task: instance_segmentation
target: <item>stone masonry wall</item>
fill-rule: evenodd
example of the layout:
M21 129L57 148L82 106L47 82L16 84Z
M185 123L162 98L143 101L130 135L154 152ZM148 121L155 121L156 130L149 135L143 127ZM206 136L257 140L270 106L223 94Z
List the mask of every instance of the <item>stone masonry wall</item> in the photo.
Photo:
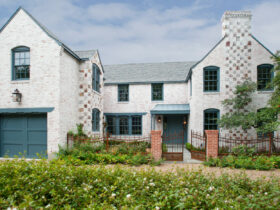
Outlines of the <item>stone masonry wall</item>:
M103 102L104 84L103 77L104 79L104 74L100 60L97 53L89 60L85 62L80 68L79 75L79 91L78 95L79 95L78 103L79 123L83 124L84 129L88 136L89 135L96 136L103 135ZM100 79L100 93L92 89L92 64L95 63L99 68L101 72ZM92 132L92 109L96 108L100 110L100 132Z

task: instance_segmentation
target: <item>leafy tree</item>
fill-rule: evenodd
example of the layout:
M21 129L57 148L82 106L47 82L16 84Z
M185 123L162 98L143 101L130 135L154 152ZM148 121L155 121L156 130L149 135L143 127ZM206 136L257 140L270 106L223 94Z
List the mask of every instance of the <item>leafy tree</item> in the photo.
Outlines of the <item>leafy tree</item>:
M231 111L224 114L219 121L220 127L228 129L233 129L241 127L245 131L249 129L254 128L261 133L267 133L275 131L279 129L280 121L279 123L280 103L280 52L277 52L273 58L275 63L274 68L275 74L272 84L268 85L273 85L274 91L271 96L269 102L266 107L258 111L256 110L250 110L250 104L252 101L252 95L256 90L256 84L253 82L248 80L237 86L234 92L234 97L230 99L225 99L222 103L227 109Z

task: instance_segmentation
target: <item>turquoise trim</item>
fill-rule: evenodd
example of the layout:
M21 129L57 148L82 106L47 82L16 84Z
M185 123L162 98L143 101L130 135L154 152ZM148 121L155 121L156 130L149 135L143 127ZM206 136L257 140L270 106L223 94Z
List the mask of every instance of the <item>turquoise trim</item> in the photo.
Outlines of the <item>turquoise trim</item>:
M127 84L132 85L136 84L134 85L145 84L151 84L158 83L167 84L186 83L186 80L182 80L180 81L158 81L142 82L122 82L106 83L105 81L104 85L107 86L114 85Z
M0 108L0 113L41 113L52 112L54 109L54 107L44 107L42 108Z
M0 33L4 30L6 26L7 26L20 10L23 10L38 26L51 38L60 46L64 48L69 54L75 58L80 61L82 61L83 60L68 47L59 40L52 34L51 34L49 30L47 29L41 24L28 12L22 7L20 6L12 15L8 20L3 26L0 30Z
M151 110L151 112L150 110L151 114L155 115L155 114L159 115L162 114L166 115L164 114L189 114L190 112L190 110L174 110L170 111L172 110L168 111L159 111Z
M135 112L137 113L104 113L105 116L109 115L120 116L125 116L140 115L145 115L148 113L146 112L137 112L139 113Z
M151 86L151 100L154 101L164 101L164 84L162 83L152 83ZM153 85L162 85L161 91L162 93L162 99L159 100L153 99Z
M276 57L276 55L272 52L259 41L256 37L251 34L250 36L258 43L269 52L272 56Z
M192 73L192 70L206 58L219 44L224 40L226 36L224 36L210 51L199 61L191 67L186 79L186 81L188 81Z
M129 84L119 84L118 87L118 102L128 102L129 100ZM127 95L127 100L120 100L120 87L122 86L124 86L122 87L127 86L127 91L128 97Z
M205 93L212 92L220 92L220 68L216 66L207 66L203 68L203 92L207 92ZM207 70L216 70L217 72L217 90L205 90L205 71Z

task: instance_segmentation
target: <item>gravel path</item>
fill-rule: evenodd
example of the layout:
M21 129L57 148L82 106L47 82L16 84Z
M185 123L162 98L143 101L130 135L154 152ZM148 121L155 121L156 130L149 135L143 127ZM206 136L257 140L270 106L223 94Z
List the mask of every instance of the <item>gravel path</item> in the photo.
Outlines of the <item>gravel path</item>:
M170 172L174 173L178 169L191 170L195 171L200 170L205 174L219 176L225 173L232 175L236 174L245 173L249 178L253 179L264 178L269 179L275 177L280 179L280 169L267 171L250 170L238 169L224 168L212 167L208 167L201 164L193 164L173 163L165 163L159 166L150 166L146 165L142 166L121 166L131 168L137 170L141 170L141 169L145 170L152 169L166 173ZM113 165L108 166L113 168Z

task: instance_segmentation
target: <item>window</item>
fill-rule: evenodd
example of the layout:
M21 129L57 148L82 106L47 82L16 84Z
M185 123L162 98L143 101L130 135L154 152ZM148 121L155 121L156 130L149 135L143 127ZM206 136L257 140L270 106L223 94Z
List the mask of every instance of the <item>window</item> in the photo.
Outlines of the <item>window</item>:
M25 80L30 78L30 48L21 46L23 47L17 47L12 50L12 80Z
M163 84L152 84L152 100L155 101L159 100L163 100Z
M269 64L262 64L257 67L257 86L258 90L265 91L274 89L272 87L268 87L268 83L269 85L272 81L273 75L273 65Z
M214 66L204 67L204 92L215 92L219 91L219 67Z
M118 85L118 101L128 101L129 99L129 85Z
M277 118L277 114L273 111L269 111L271 110L266 108L260 108L262 109L258 109L257 112L259 116L257 122L257 127L259 128L263 127L267 124L273 122L277 122L278 116ZM267 138L271 135L272 138L274 134L274 132L264 132L266 133L261 132L257 132L257 136L260 138ZM267 117L262 117L265 116Z
M126 115L108 115L106 116L107 124L107 132L114 135L141 135L142 133L142 115L135 115L130 114Z
M93 90L97 91L98 93L100 90L100 71L99 67L95 64L93 64L92 67L92 86Z
M218 128L219 111L220 110L214 109L208 109L204 111L204 130L217 130Z
M93 109L92 112L92 131L99 131L100 125L99 127L100 121L100 111L97 109Z

